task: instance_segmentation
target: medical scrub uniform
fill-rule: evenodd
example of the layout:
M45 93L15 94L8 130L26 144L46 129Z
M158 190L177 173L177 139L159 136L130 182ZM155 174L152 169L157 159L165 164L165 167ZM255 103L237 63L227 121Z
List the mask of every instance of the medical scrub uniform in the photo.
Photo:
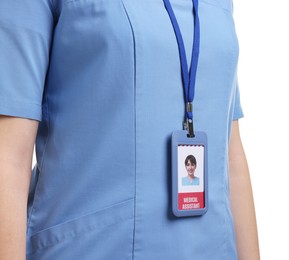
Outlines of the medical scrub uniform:
M36 143L37 163L33 169L28 202L27 243L27 260L127 260L232 260L237 259L233 221L230 208L228 180L228 145L232 121L242 117L237 80L238 41L235 33L231 0L199 0L199 13L201 34L200 51L194 103L194 130L206 132L208 137L208 160L209 202L207 214L200 217L175 217L172 212L171 201L171 135L173 131L182 129L185 105L177 41L168 15L161 0L0 0L0 114L31 119L40 121ZM191 0L171 0L184 40L189 65L190 63L194 29L193 18L193 5Z
M200 183L200 181L198 177L194 177L192 180L187 176L185 177L183 177L182 180L182 184L183 186L192 185L199 185Z

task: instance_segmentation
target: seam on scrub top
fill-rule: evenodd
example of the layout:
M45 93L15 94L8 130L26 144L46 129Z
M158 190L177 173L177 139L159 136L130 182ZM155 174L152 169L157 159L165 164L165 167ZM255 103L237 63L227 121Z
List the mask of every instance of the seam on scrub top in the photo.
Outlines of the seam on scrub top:
M224 176L223 181L223 191L224 197L223 195L224 216L224 222L225 228L224 230L225 234L224 239L225 237L224 246L225 246L224 250L225 256L227 256L229 251L228 240L230 239L229 235L230 227L229 222L230 224L230 218L234 217L229 215L228 211L231 211L231 196L229 188L230 171L228 162L229 158L228 153L229 145L228 141L224 146L225 156L224 160L227 164L222 167L223 169ZM229 25L228 24L229 28L228 34L231 38L233 45L236 44L233 42L238 41L235 31L232 28L230 24ZM234 76L234 71L232 71L234 67L234 58L232 58L227 62L229 62L229 66L226 71L227 75L233 74ZM233 53L237 51L234 46L231 55L233 55ZM225 177L225 168L226 166L227 174L227 180ZM228 77L228 81L234 81L234 79ZM227 199L229 199L229 205L227 205ZM235 244L236 247L236 241L234 236ZM238 69L236 67L234 70ZM226 208L229 207L229 209ZM228 127L227 130L228 132Z
M226 257L228 252L227 239L228 241L228 227L227 229L228 222L228 218L226 210L226 201L225 182L225 174L223 176L222 186L223 192L223 198L222 202L223 206L223 216L224 224L223 222L224 228L223 227L224 237L223 235L224 240L223 243L224 257ZM224 167L222 167L222 172L225 173L225 171Z
M117 202L113 204L99 209L85 214L65 221L51 226L44 229L38 231L34 233L29 236L31 238L42 233L56 228L70 223L73 222L75 222L87 217L103 212L114 208L130 202L130 201L134 200L134 198L130 198L123 201Z
M225 155L226 163L226 164L224 167L224 204L225 222L226 233L225 246L225 255L228 255L228 249L229 231L229 218L227 206L227 202L226 204L227 199L226 199L228 195L230 196L230 193L228 192L229 188L227 182L229 182L229 164L228 159L229 161L228 152L228 140L226 137L226 144L225 149L226 147L225 153L228 155ZM227 171L227 180L225 174ZM228 197L230 203L230 197L229 198Z
M32 254L38 251L52 247L65 242L66 241L68 241L75 240L76 237L76 240L90 233L96 231L97 233L105 231L103 230L119 223L127 221L132 219L134 217L127 217L125 213L122 217L123 218L119 218L113 222L107 225L102 226L97 232L96 230L98 229L94 226L95 227L92 226L87 229L88 230L83 230L83 231L71 236L71 235L64 237L63 238L63 239L55 241L54 243L51 243L47 245L35 246L35 250L33 250L26 253L28 254ZM43 231L51 229L52 227L45 229L32 235L31 237L40 233ZM123 202L117 204L120 204L129 201L133 199L130 199ZM85 215L81 217L74 220L80 219L83 217L88 216L86 215ZM95 213L100 212L98 211L95 212L87 215L91 215ZM61 223L64 224L71 221L66 221L68 222Z
M42 39L43 37L45 42L48 37L50 40L51 35L49 34L48 34L34 30L31 29L23 26L23 27L18 24L9 23L5 24L5 22L1 22L1 23L0 27L9 29L9 31L12 27L13 31L16 30L23 31L27 31L37 35L41 36Z
M41 108L41 104L28 101L21 99L15 99L13 98L14 103L23 103L27 104L34 105ZM7 101L10 102L11 102L9 98L5 97L0 95L0 99L1 99L7 102Z
M223 251L224 249L224 256L225 258L228 254L228 250L227 241L228 237L227 230L228 221L227 220L227 216L225 202L223 202L223 206L224 222L224 234L225 232L224 236L223 249L224 247Z
M229 249L228 242L229 238L230 240L229 233L230 227L229 223L230 221L230 217L233 218L233 216L229 216L228 211L231 211L231 196L229 189L229 185L230 173L228 162L229 158L228 154L229 144L227 141L226 143L223 150L225 151L224 157L225 156L224 160L227 164L222 167L224 175L223 180L223 191L224 197L223 195L224 225L225 225L224 232L224 239L225 237L224 244L224 250L225 256L228 256ZM227 75L234 74L234 71L232 71L234 67L234 61L233 63L234 58L232 58L228 60L229 64L229 66L227 70L226 71ZM231 25L229 23L229 29L228 34L231 38L232 43L235 44L236 38L235 32L232 29ZM234 46L232 52L230 55L234 55L232 54L237 51ZM227 180L225 177L225 168L226 166L227 174ZM233 79L228 77L228 82L232 81L233 83ZM226 200L229 199L229 205L227 205ZM227 206L230 207L228 210L227 207ZM228 134L227 132L226 137ZM227 130L228 132L228 127ZM228 186L227 184L228 181Z
M38 189L42 174L41 175L42 169L42 167L43 163L47 148L48 141L50 136L50 124L49 109L49 105L47 95L47 90L46 88L44 95L44 97L46 101L46 115L47 119L44 120L46 120L47 128L47 136L45 142L45 144L43 149L43 153L40 164L36 163L39 165L39 174L35 189L34 196L29 217L27 224L26 234L29 234L29 230L31 226L31 222L33 215L35 207L35 201L37 201L37 199Z
M216 4L216 5L206 1L207 0L203 0L199 2L205 4L218 8L219 8L229 13L230 13L232 12L228 9L224 7L223 7L218 1L219 5Z
M233 251L231 250L229 250L229 240L234 239L235 251L236 249L236 237L234 225L234 221L230 206L231 205L230 202L231 200L229 191L226 192L226 189L224 189L224 195L225 193L224 200L224 214L225 230L224 253L224 257L227 256L229 256L229 251ZM226 200L227 196L225 195L229 195L229 208L227 208L227 205ZM227 165L228 173L229 175L229 168ZM237 251L234 252L237 254ZM229 234L231 234L233 235L229 235ZM233 234L232 233L233 230Z
M39 166L40 172L42 169L42 168L44 160L45 154L46 156L47 145L50 135L50 122L49 109L49 105L47 96L45 93L46 107L46 114L47 120L46 118L47 130L47 136L45 142L44 148L43 151L43 155L40 163Z
M68 0L64 2L64 4L68 4L74 2L79 2L81 0Z
M57 14L57 9L55 5L53 0L49 0L52 7L52 11L54 18L54 20L56 20Z
M53 247L59 244L63 243L70 240L67 239L71 238L71 240L75 240L79 239L84 236L89 234L94 231L96 230L94 229L89 229L84 232L77 234L73 236L65 237L63 239L45 246L36 247L35 250L26 253L29 255L33 254L42 250L44 250L50 247ZM110 224L104 227L107 228L108 228L121 222L124 222L131 219L129 218L123 220L122 219ZM97 232L101 232L104 230L100 230Z
M136 171L137 173L136 164L136 53L135 36L131 20L125 5L123 2L123 0L121 0L122 4L123 7L129 23L133 39L134 62L134 155L135 153L134 160L135 160L134 163L135 164L134 171L135 171L134 178L134 210L133 217L134 221L133 228L133 234L132 253L132 259L134 259L134 255L135 247L134 249L135 244L135 240L136 220Z

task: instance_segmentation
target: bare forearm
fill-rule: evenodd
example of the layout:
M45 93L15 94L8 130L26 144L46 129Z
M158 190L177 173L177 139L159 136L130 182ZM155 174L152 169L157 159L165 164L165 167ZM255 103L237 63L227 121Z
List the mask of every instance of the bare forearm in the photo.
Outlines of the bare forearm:
M256 260L260 259L258 245L258 241L256 220L254 206L252 191L251 187L250 178L248 172L244 169L242 173L237 173L238 170L234 169L236 170L232 170L231 179L231 202L234 219L236 233L237 245L238 250L239 260Z
M27 206L28 191L30 183L33 151L38 122L32 120L10 117L0 116L0 260L25 260L26 238Z
M5 166L0 164L0 260L22 260L26 259L25 254L26 256L26 233L27 211L27 201L28 187L27 178L22 178L18 176L27 176L28 172L22 172L12 166Z
M238 257L239 260L260 260L259 250L256 219L254 204L250 178L247 162L240 139L233 136L233 141L231 137L230 151L229 155L230 159L230 182L231 204L236 234ZM238 128L233 135L237 133L237 137L239 135Z

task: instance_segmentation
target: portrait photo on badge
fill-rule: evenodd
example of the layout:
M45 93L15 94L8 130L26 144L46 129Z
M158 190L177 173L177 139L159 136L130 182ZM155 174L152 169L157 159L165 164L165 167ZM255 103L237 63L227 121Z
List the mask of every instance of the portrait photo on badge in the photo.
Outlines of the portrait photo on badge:
M179 144L178 147L178 209L180 210L197 209L204 208L204 145L197 145Z

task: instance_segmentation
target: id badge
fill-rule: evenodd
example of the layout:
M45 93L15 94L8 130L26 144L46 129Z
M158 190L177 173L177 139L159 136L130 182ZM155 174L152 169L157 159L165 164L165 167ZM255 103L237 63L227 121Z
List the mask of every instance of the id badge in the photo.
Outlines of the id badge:
M195 137L191 138L187 137L187 131L183 130L184 131L175 131L172 135L172 202L172 207L174 215L178 217L187 216L196 216L205 214L208 208L208 187L207 164L207 135L203 132L195 132Z

